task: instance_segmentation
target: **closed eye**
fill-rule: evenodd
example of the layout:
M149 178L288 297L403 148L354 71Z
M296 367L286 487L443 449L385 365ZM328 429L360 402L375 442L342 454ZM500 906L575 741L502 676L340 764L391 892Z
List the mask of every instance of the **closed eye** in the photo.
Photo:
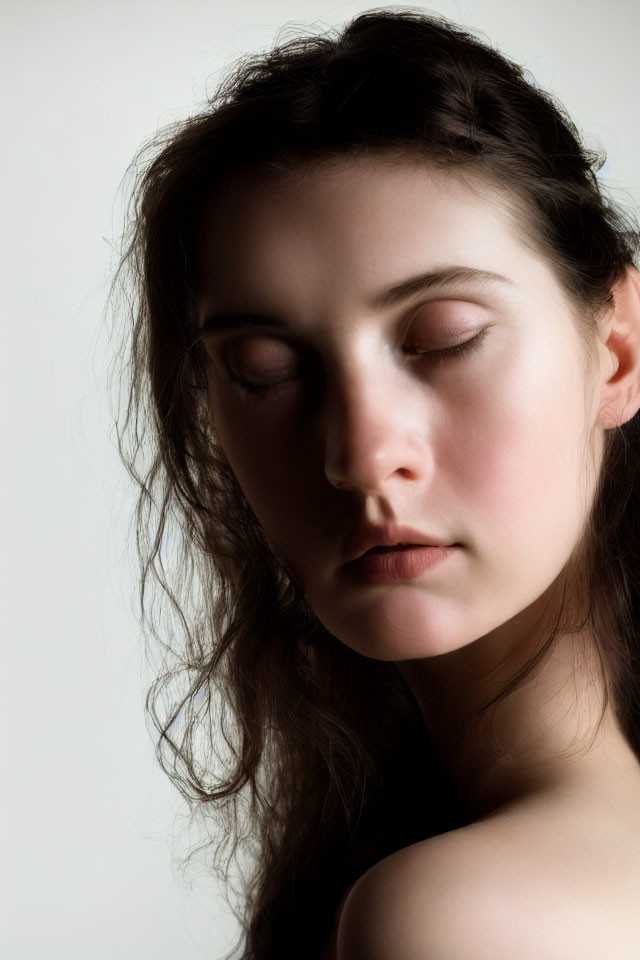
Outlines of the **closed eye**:
M406 353L430 364L437 366L457 360L479 348L490 327L485 328L468 340L454 346L437 350L420 350L413 348L405 348ZM297 376L291 377L269 384L255 384L238 375L232 368L225 364L227 375L232 386L245 396L254 399L258 399L274 393L300 377Z
M422 357L427 357L429 361L437 364L469 353L479 347L489 328L485 327L482 331L468 340L460 344L450 347L437 350L427 350L407 349L408 353Z

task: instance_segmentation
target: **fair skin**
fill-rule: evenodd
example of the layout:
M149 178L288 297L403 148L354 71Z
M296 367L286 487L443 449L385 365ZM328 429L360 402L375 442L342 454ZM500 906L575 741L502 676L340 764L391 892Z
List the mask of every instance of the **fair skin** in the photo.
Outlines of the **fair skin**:
M283 322L278 328L260 325L208 335L210 407L220 443L270 543L291 571L322 624L342 642L364 656L396 663L422 710L430 732L472 817L488 817L507 805L540 796L584 795L591 785L618 797L640 797L638 762L608 709L599 737L592 741L602 696L587 635L563 638L540 671L499 710L490 736L469 717L538 648L566 566L581 535L595 489L605 430L630 419L640 407L640 287L636 271L628 270L617 291L616 308L603 314L596 345L596 367L586 380L583 351L566 293L548 263L528 246L496 187L469 171L452 173L414 161L387 163L371 157L342 159L307 168L295 183L241 174L215 199L215 213L204 235L201 320L213 314L269 314ZM343 537L360 524L394 521L460 545L444 563L410 580L371 586L347 582L341 572ZM373 308L376 295L408 278L454 265L501 274L505 281L443 283L395 305ZM486 330L475 351L438 364L414 351L438 350L467 340ZM245 396L227 380L223 357L238 374L257 384L280 383L275 392Z

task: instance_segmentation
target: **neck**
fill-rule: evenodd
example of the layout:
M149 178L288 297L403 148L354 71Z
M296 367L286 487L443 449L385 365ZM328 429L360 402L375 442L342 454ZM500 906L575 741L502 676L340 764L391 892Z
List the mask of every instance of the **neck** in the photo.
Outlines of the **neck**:
M483 817L506 805L540 794L601 777L603 767L637 776L640 769L636 756L623 734L610 703L605 705L605 684L594 642L585 634L562 634L525 681L496 706L477 717L478 712L532 656L541 633L533 629L517 643L505 644L505 634L495 633L464 648L436 657L396 663L421 709L436 753L471 818Z

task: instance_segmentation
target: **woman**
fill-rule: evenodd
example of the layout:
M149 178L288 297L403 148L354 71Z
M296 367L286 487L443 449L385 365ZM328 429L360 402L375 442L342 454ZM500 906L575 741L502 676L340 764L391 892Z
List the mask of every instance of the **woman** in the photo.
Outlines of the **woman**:
M240 64L206 108L142 156L120 276L134 288L129 411L118 425L124 460L140 485L138 528L143 597L152 573L170 600L183 638L147 701L174 768L166 770L195 807L217 818L220 850L246 841L254 869L243 889L244 958L524 958L637 956L640 928L634 907L640 887L640 668L638 653L638 409L640 405L640 285L636 268L639 227L605 198L594 173L602 159L587 152L565 112L500 54L438 16L392 10L359 15L336 37L299 38ZM171 515L182 540L172 575L163 554ZM183 683L164 719L155 712L160 691L172 679ZM141 466L140 418L152 435L151 461ZM220 734L232 750L231 769L221 770ZM149 619L153 635L166 646L170 629ZM198 598L184 597L196 574ZM243 827L237 813L250 798Z

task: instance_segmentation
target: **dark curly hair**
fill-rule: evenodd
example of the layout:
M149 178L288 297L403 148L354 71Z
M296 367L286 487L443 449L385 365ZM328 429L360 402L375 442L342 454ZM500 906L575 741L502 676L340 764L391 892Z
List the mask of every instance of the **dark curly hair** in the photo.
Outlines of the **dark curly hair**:
M196 812L212 818L216 826L212 871L228 885L230 862L244 844L252 871L242 884L244 960L320 956L344 892L371 866L395 850L465 823L465 814L436 757L421 712L394 664L363 657L332 636L319 622L287 570L275 556L216 439L207 400L206 355L198 332L199 240L207 200L235 171L248 168L286 174L314 161L392 151L483 172L520 206L523 239L544 256L579 311L587 347L594 331L593 316L612 302L612 287L638 254L640 231L632 216L606 198L596 176L605 155L587 149L563 108L493 47L439 16L396 8L360 14L339 32L297 37L263 54L244 56L195 116L164 129L138 151L130 169L135 178L110 299L127 323L120 352L128 399L116 416L119 453L140 491L135 516L142 618L161 656L145 704L158 732L157 751L160 764ZM604 457L585 536L581 571L589 608L585 616L596 637L608 693L629 744L640 758L640 664L636 625L640 611L640 489L638 415L605 433ZM481 712L508 696L536 665L531 660ZM147 590L154 583L162 589L152 605ZM222 871L222 850L230 845Z

